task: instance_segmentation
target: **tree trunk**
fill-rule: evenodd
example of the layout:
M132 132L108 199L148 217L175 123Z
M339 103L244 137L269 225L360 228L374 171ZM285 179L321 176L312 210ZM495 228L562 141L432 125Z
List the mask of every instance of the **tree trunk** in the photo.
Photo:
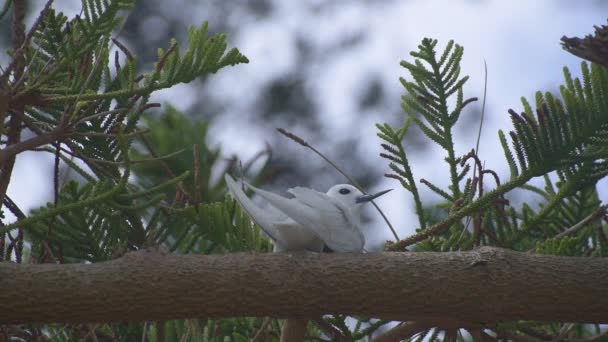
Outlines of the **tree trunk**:
M128 254L113 261L91 264L26 264L0 263L0 323L51 322L65 323L88 322L109 322L250 316L265 316L310 319L326 314L347 314L398 320L453 320L458 322L487 323L509 320L528 320L608 323L608 258L561 257L536 255L486 247L471 252L423 253L316 254L312 253L242 254L214 255L164 255L158 252L142 251Z

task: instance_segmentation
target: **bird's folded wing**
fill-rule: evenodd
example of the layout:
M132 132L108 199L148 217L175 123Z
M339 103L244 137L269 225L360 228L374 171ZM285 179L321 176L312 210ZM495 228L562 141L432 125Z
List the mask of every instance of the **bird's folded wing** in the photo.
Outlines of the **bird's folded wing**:
M226 174L224 178L230 192L233 197L239 204L249 215L252 220L273 240L278 244L284 246L286 242L282 240L281 235L276 226L277 222L282 222L288 219L287 217L275 211L268 211L260 208L242 191L241 184L237 183L230 175Z
M298 187L287 190L294 195L296 200L315 209L318 214L318 224L311 227L324 241L330 248L336 252L358 252L362 251L365 241L363 236L359 229L356 225L358 221L353 217L349 209L344 207L325 194L308 188L301 187Z
M318 215L313 207L306 205L299 201L281 196L271 192L256 188L246 183L245 183L253 192L266 200L273 206L292 219L305 227L309 227L317 221L316 218Z

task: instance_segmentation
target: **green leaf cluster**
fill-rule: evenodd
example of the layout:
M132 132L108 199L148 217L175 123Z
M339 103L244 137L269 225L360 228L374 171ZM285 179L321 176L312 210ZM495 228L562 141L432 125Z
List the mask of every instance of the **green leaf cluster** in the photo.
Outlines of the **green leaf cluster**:
M181 253L223 253L239 251L270 252L272 245L226 193L220 175L235 168L235 162L221 154L221 148L208 146L209 122L189 118L169 105L158 115L147 114L149 110L161 105L150 102L150 96L155 91L204 77L225 67L249 62L236 48L228 50L225 34L208 35L208 23L188 28L188 42L183 48L173 39L166 50L158 49L158 59L151 70L142 72L137 56L111 35L119 32L125 14L134 7L133 0L82 0L82 14L70 19L50 7L43 10L31 28L22 53L25 58L24 74L19 80L10 79L13 65L0 68L0 97L5 86L13 96L11 101L24 104L23 129L29 129L34 136L18 153L29 150L50 154L54 160L54 173L49 179L54 188L52 202L26 213L6 195L0 232L0 255L2 261L46 263L69 263L98 262L117 258L131 251L161 245ZM262 325L261 319L237 318L237 319L118 324L102 324L95 327L46 325L42 327L24 327L24 333L68 341L86 339L93 335L100 339L135 340L220 340L238 341L251 339ZM269 336L277 335L280 328L274 319L268 329ZM1 128L3 135L10 134L8 125ZM12 150L3 145L0 154ZM246 167L243 172L255 178ZM18 219L7 219L8 212ZM13 57L22 52L12 50ZM118 51L110 53L114 46Z
M477 99L471 98L465 100L463 87L468 77L460 77L460 63L463 56L463 48L451 41L438 53L436 40L424 39L412 55L415 61L401 63L411 76L400 80L406 91L402 98L402 107L407 115L404 125L396 130L385 124L377 124L378 136L383 140L381 157L387 160L390 171L386 177L398 180L401 186L413 196L419 226L414 235L387 245L387 250L402 250L407 247L422 251L442 251L469 250L484 244L521 251L566 256L607 257L608 231L605 221L607 205L600 200L598 182L608 176L608 69L597 64L581 63L580 77L573 77L568 69L564 68L564 84L559 87L559 96L549 92L536 92L534 106L522 97L522 112L508 110L514 128L507 132L499 130L498 135L510 173L505 182L498 173L487 167L475 148L458 158L453 143L453 129L459 122L465 106ZM404 145L410 121L419 128L428 140L444 150L450 182L446 189L425 179L416 179ZM567 328L571 330L571 336L591 336L589 328L582 325L563 326L532 322L518 322L513 326L486 327L500 337L506 330L527 336L555 335ZM443 199L438 204L423 204L418 190L420 182ZM440 329L431 329L416 335L416 340L436 340ZM542 177L545 186L535 186L537 177ZM530 195L518 206L522 194Z
M477 98L471 98L464 100L463 87L469 76L460 77L460 64L464 49L453 41L449 41L438 60L435 49L438 41L426 38L420 43L419 50L410 53L415 58L414 63L402 60L401 64L410 74L413 80L412 82L400 77L400 81L407 93L402 96L402 108L427 137L444 149L447 153L446 161L450 168L451 190L456 198L460 197L460 191L459 181L463 176L458 174L456 156L453 139L453 127L457 122L464 108ZM456 96L455 103L450 110L449 101L454 95Z

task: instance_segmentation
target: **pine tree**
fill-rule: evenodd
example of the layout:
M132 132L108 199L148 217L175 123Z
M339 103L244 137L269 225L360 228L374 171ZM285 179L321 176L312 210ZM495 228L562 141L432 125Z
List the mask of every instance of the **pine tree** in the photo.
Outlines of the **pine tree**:
M228 49L224 34L209 35L207 23L189 29L185 48L174 40L161 50L152 69L142 72L136 57L115 36L134 0L82 0L82 14L70 19L53 8L50 0L26 32L24 24L24 0L6 1L0 17L4 21L11 12L13 45L9 64L1 67L0 82L1 147L0 152L0 203L2 210L0 234L0 337L27 340L123 340L278 341L283 318L302 315L311 320L305 335L307 340L361 340L374 335L377 340L461 340L467 330L474 339L583 339L606 334L605 296L584 293L597 303L578 313L546 312L553 321L523 317L489 318L489 322L450 316L460 308L445 306L443 313L410 312L418 303L397 311L357 303L367 300L398 301L401 295L415 297L421 289L401 279L398 270L416 258L438 262L415 270L423 280L450 274L468 274L496 261L503 273L487 273L493 276L519 274L511 259L540 266L552 262L572 271L584 264L596 278L597 293L604 291L608 244L605 207L598 195L598 184L608 173L608 83L606 25L585 39L563 38L564 48L592 62L581 62L580 77L565 69L560 94L538 92L532 103L522 97L522 110L509 110L514 127L497 134L511 173L506 181L482 163L475 149L460 157L454 152L453 131L467 105L478 99L464 97L468 77L459 75L464 48L451 41L439 52L437 40L423 39L410 60L400 63L410 75L400 79L405 91L401 105L407 117L398 129L384 123L376 125L390 173L385 176L395 180L414 197L417 234L387 245L385 254L359 255L270 255L271 244L229 196L222 182L211 175L237 171L258 182L266 171L251 171L252 160L239 165L236 158L225 163L220 148L208 146L207 137L213 134L206 122L191 120L168 104L158 118L145 113L161 104L149 102L152 93L249 61L236 49ZM77 276L98 265L102 283L105 265L119 272L117 284L127 286L145 270L145 276L163 285L162 272L176 271L174 282L191 290L228 280L231 266L276 286L259 290L237 282L232 296L245 299L214 308L212 303L187 303L173 312L158 312L164 297L151 293L150 303L138 303L110 316L96 315L97 306L82 308L82 312L51 311L48 321L18 317L16 312L45 311L53 297L14 304L15 294L34 288L43 293L57 283L39 284L20 280L53 270L68 294L79 298ZM16 157L27 150L50 154L54 158L53 201L27 214L6 194ZM447 189L416 176L416 168L408 159L407 148L402 143L411 125L417 126L429 140L445 150ZM293 309L288 302L277 306L272 297L288 298L297 286L312 296L323 296L314 280L331 289L334 283L354 303L310 316L325 308L322 300ZM341 282L354 276L340 273L346 265L393 280L391 288L378 288L369 276L361 281L378 297L363 298ZM509 205L509 192L519 188L539 195L539 203L527 202L518 208ZM443 198L442 203L423 203L418 191L424 185ZM171 288L154 289L155 282L149 287L170 298L190 297ZM273 278L273 273L293 272L295 279L312 279L310 283ZM438 286L447 291L461 284L450 278ZM530 179L543 176L545 188L530 185ZM453 262L471 266L462 270L443 267ZM555 271L549 275L569 282L568 274ZM324 272L344 275L344 279L315 276ZM210 267L189 269L191 260ZM572 318L579 314L582 320L562 323L562 317ZM286 135L311 148L305 141L283 130ZM84 288L99 292L98 284L88 283ZM121 317L144 317L124 324ZM467 308L484 306L470 299ZM104 293L96 293L100 304L107 299ZM404 320L388 331L388 322ZM226 268L215 274L210 265ZM585 301L575 297L572 308ZM64 307L79 307L67 299ZM94 317L95 325L80 317ZM213 288L205 299L214 298ZM116 286L109 293L121 293Z

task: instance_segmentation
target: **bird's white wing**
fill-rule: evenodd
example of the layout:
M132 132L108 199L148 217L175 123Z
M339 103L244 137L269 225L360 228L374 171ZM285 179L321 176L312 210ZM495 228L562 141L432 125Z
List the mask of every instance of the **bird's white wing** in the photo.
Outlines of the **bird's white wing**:
M235 182L232 177L226 174L225 179L227 185L233 197L238 201L240 205L249 215L254 222L259 225L264 232L275 242L275 251L295 251L299 250L320 251L323 249L323 243L314 232L304 227L282 212L278 207L262 209L257 206L252 200L248 198L241 188L241 184ZM283 200L288 201L289 199L258 189L246 183L243 183L259 195L261 192L268 193L274 196ZM260 196L266 199L266 196Z
M275 226L278 222L282 222L288 219L287 215L282 215L275 211L268 211L260 208L250 199L247 196L241 189L241 185L236 183L234 179L230 175L226 174L224 177L229 190L232 196L249 215L252 220L261 227L261 228L272 240L281 245L284 245L284 240L283 242Z
M343 208L337 203L333 201L327 195L308 188L297 187L289 190L296 198L288 199L270 192L258 189L252 188L256 194L258 194L295 221L318 235L325 243L330 248L336 252L359 252L363 249L364 239L349 211Z

